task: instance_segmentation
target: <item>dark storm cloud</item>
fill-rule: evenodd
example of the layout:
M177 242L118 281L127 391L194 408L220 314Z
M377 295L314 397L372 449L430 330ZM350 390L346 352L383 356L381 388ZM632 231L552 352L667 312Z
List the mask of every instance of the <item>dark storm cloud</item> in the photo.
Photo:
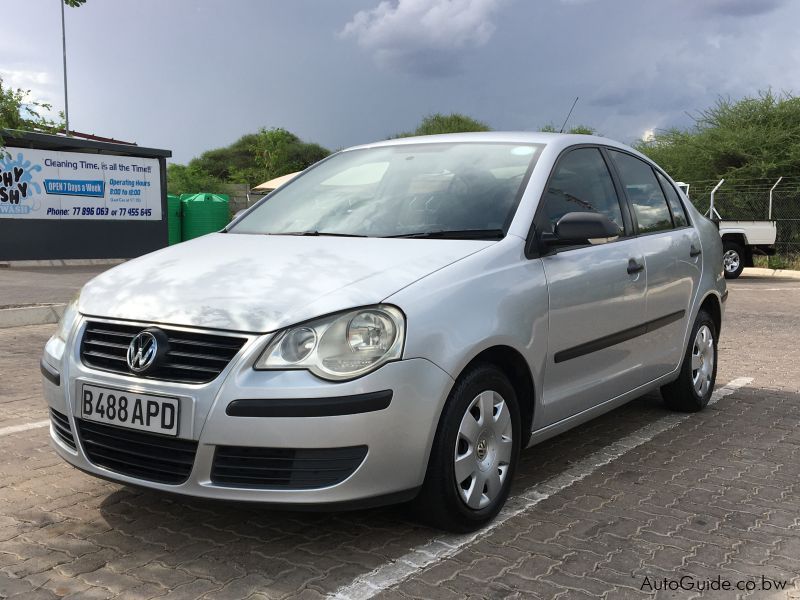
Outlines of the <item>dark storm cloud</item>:
M601 109L597 112L613 113L618 116L633 117L640 115L645 107L649 111L658 111L664 114L674 114L690 110L686 107L694 106L694 99L691 94L685 93L668 88L661 88L655 87L645 89L635 86L624 86L610 93L587 97L586 102L593 108Z
M630 142L652 129L691 125L690 116L723 96L738 98L768 88L800 92L800 47L796 42L800 0L358 0L270 2L250 0L222 3L211 0L137 0L135 11L126 3L95 1L66 11L71 126L78 130L173 150L177 162L185 162L205 150L227 144L260 127L283 127L332 149L377 140L415 127L424 114L461 111L502 130L536 129L550 122L559 127L576 96L581 96L569 123L591 125L610 137ZM33 97L63 108L60 12L54 0L6 0L19 23L36 23L35 28L9 28L0 39L0 74L6 83L32 90Z
M375 51L374 59L378 65L393 70L424 78L437 79L453 77L464 71L463 57L458 52L440 49L434 52L427 49L413 48L395 48L391 49L379 49Z
M746 17L768 13L773 11L785 4L788 0L707 0L707 2L699 4L706 13L735 17Z
M466 51L485 45L493 35L495 28L492 17L504 2L500 0L398 0L391 2L384 0L374 8L357 12L341 31L342 38L354 37L360 46L372 53L377 64L404 72L425 77L448 77L461 71Z
M687 94L677 93L669 89L643 88L636 86L621 86L612 92L590 96L586 100L590 105L607 109L612 109L622 114L637 114L643 106L653 109L668 111L678 110L686 106L687 102L691 102L691 96Z

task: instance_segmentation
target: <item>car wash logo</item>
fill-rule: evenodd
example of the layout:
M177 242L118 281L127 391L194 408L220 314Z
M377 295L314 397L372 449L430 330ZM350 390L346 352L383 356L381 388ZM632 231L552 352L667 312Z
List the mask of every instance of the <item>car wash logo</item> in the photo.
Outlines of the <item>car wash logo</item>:
M42 167L25 160L22 153L18 153L16 159L0 150L0 215L28 214L36 208L31 201L32 196L41 193L40 185L33 180L33 173L41 171Z

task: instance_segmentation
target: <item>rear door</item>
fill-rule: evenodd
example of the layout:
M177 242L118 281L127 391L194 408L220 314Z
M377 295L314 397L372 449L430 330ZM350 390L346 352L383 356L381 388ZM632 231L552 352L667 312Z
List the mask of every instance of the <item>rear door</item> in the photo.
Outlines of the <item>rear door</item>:
M645 319L646 272L642 269L629 269L632 264L645 265L638 239L634 237L627 206L621 201L603 153L596 147L580 147L564 153L558 160L540 204L535 221L536 232L552 231L558 219L568 212L600 212L620 226L620 239L609 243L552 249L541 255L549 291L549 319L548 352L542 391L543 425L548 425L588 409L634 388L641 382L641 343L637 328Z
M646 161L625 152L607 149L630 205L637 234L645 260L647 276L647 290L645 306L645 319L646 325L643 371L648 381L670 372L679 364L684 350L684 338L690 316L689 309L697 290L701 272L701 250L699 236L694 228L690 227L679 196L667 178Z

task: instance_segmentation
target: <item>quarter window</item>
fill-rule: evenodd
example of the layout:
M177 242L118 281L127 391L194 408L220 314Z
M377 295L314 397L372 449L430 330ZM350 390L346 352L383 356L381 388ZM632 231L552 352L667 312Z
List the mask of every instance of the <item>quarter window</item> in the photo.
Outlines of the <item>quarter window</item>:
M659 181L663 189L672 212L674 222L676 227L683 227L688 225L688 220L686 216L685 210L675 189L669 181L660 173L656 172Z
M539 225L543 230L552 232L559 219L569 212L595 212L603 214L618 225L622 233L624 226L620 203L611 177L604 159L598 148L580 148L571 151L559 161L543 197L543 211L539 220Z
M672 220L665 196L651 166L639 159L621 152L610 150L609 152L618 170L621 179L631 203L638 226L639 233L650 233L674 228Z

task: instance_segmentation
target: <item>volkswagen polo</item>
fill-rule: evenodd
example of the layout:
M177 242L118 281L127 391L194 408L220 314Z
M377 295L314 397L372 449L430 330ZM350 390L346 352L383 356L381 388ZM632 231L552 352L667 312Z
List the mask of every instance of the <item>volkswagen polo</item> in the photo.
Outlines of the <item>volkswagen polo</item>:
M700 215L661 168L629 147L601 137L536 133L478 133L398 139L347 149L321 161L253 206L221 231L131 260L92 279L67 308L43 355L44 394L50 409L52 446L65 460L87 473L123 483L193 496L299 507L348 507L414 500L422 515L441 528L462 531L478 528L496 515L507 498L520 451L658 388L669 408L693 412L707 405L715 383L718 339L726 294L720 238L714 224Z

